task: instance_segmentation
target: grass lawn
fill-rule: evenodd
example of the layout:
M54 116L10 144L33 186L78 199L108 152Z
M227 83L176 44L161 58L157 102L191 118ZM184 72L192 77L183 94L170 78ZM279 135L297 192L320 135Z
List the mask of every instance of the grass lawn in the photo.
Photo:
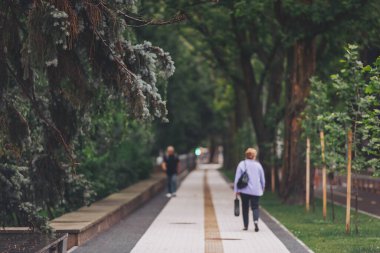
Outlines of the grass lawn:
M317 253L380 253L380 220L360 213L358 217L359 231L358 235L355 234L354 217L354 212L351 211L352 216L351 225L352 234L346 235L345 230L345 208L339 206L335 206L336 221L332 223L331 216L331 208L328 204L328 218L325 222L322 217L322 202L317 198L315 212L306 213L305 209L303 205L286 205L282 204L275 194L267 191L261 199L261 205L286 227L296 236ZM224 173L229 179L233 178L233 172Z

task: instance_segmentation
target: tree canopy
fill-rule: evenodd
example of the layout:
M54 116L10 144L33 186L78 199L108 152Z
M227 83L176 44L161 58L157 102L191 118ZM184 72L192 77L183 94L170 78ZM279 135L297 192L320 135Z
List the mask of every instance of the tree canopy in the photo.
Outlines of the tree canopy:
M218 75L227 80L233 87L234 107L233 117L229 118L228 130L224 130L235 140L237 131L244 126L248 118L251 122L255 133L255 144L259 149L259 156L264 165L268 180L270 167L278 166L276 150L282 150L283 165L282 174L284 178L281 192L285 198L302 193L304 172L304 145L301 139L302 131L301 122L310 88L310 78L316 75L325 78L339 66L339 59L342 55L342 48L349 43L358 42L362 47L363 52L377 45L379 37L374 33L379 26L378 12L379 4L375 1L319 1L277 0L260 2L243 0L235 1L222 0L217 2L175 1L142 2L142 6L147 6L146 11L153 10L154 13L176 13L179 9L187 18L186 23L178 28L182 36L206 58L217 71ZM239 155L226 155L226 168L233 168ZM239 150L233 147L233 141L224 142L224 148L234 152ZM283 138L283 148L277 140Z
M304 113L305 117L303 124L307 136L313 137L314 143L318 143L317 130L324 130L326 134L326 156L328 168L333 171L344 171L346 160L346 133L347 129L352 129L353 135L353 147L354 152L353 169L358 172L363 172L368 173L368 170L372 170L373 174L379 175L380 158L379 133L380 120L379 101L379 58L371 65L364 65L359 59L358 45L349 45L346 49L346 53L344 57L341 61L342 66L339 72L331 75L330 79L324 82L317 79L312 79L311 94L307 101L307 106ZM319 158L319 152L313 156ZM314 149L315 152L320 150Z
M7 213L15 213L19 223L26 225L35 225L38 221L36 206L50 207L67 200L64 191L76 185L86 193L88 183L79 180L72 171L78 162L77 157L78 139L87 134L87 130L92 127L91 121L101 108L101 104L106 100L114 100L123 101L124 114L130 118L145 119L159 118L165 120L167 113L166 106L157 87L157 81L171 76L174 71L174 63L168 53L146 41L138 44L131 27L148 22L135 15L136 7L134 1L96 1L45 0L41 1L1 1L0 6L0 140L1 153L0 174L2 193L0 201L2 207L1 214L1 221L7 223ZM84 198L90 194L82 194L81 204ZM30 192L31 196L27 195L28 189L35 189Z

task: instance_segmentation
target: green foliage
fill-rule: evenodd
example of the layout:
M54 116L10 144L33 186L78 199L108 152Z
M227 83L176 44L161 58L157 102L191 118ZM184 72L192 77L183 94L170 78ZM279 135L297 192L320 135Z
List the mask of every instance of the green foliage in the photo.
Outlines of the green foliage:
M0 226L14 225L18 226L23 225L32 228L38 228L44 231L50 231L47 225L47 219L39 214L40 208L36 207L31 201L30 193L32 189L32 185L28 175L28 167L19 167L8 164L0 164L0 183L1 187L0 198Z
M170 50L171 55L176 64L176 71L167 83L167 87L159 87L164 91L167 100L168 116L168 122L155 122L156 131L155 150L163 150L169 145L173 145L178 153L185 153L202 144L207 145L207 138L212 135L217 136L223 127L226 108L231 106L230 102L231 90L225 86L228 85L226 81L218 76L210 61L206 58L204 54L196 49L188 37L183 35L183 24L174 24L171 26L164 26L157 29L148 28L137 32L139 38L150 40Z
M361 135L361 139L364 144L361 148L363 153L366 154L367 163L369 167L374 169L377 176L380 176L380 56L374 64L373 67L367 66L363 68L364 74L367 81L365 86L363 95L358 102L361 109L361 119L358 123L359 129L359 134Z
M278 1L222 0L217 4L210 2L203 4L183 0L133 1L84 1L56 0L0 2L0 165L12 170L11 174L1 170L1 190L6 183L17 189L17 198L7 194L2 195L2 203L13 203L7 210L8 215L17 217L24 214L18 209L24 202L33 205L35 210L27 209L31 217L39 219L38 212L52 217L59 212L75 208L92 201L96 193L98 198L147 176L150 168L150 146L155 150L174 144L179 152L185 152L198 145L205 139L237 134L238 150L254 143L250 124L244 125L248 117L252 119L257 139L261 138L260 149L269 153L276 138L279 122L283 120L285 84L291 70L289 53L295 41L320 35L317 40L318 56L318 73L328 73L341 45L353 40L369 44L378 41L378 3L373 0L317 1L305 2L292 0ZM355 167L359 169L359 161L377 169L379 144L378 131L378 64L364 68L356 60L352 47L344 70L325 86L323 76L313 84L309 118L306 129L325 128L329 168L340 168L344 161L345 129L354 123L356 149ZM188 17L185 24L143 30L131 27L151 24L155 21L136 18L138 9L161 20L181 9ZM170 55L144 39L153 40L171 50L178 67L166 90L166 79L174 73L174 64ZM131 118L165 120L166 116L171 121L167 124L155 122L153 126L144 124ZM27 168L25 184L13 178L20 168ZM157 128L157 139L153 144L153 128ZM236 106L243 96L246 106ZM20 224L32 222L19 217ZM167 116L165 98L170 111ZM316 130L312 133L316 142Z
M305 119L303 123L306 134L313 139L313 143L318 143L318 139L317 130L325 130L326 154L326 161L330 169L344 170L346 153L345 149L347 129L351 128L354 136L353 150L354 154L353 168L358 171L362 171L370 169L378 175L380 167L380 153L379 138L380 134L379 103L379 59L374 63L373 67L369 66L364 66L359 59L358 47L350 44L346 49L345 57L341 62L343 66L338 74L331 75L331 79L326 83L314 78L312 82L311 94L307 102L307 107L304 114ZM314 161L318 164L319 150L317 145L313 152Z
M85 178L91 182L92 189L96 194L96 199L100 199L137 181L148 177L152 168L151 152L152 142L151 129L137 122L130 122L122 129L123 137L120 139L114 139L113 143L106 144L106 148L103 143L96 140L92 141L93 150L85 149L83 156L84 163L80 165L77 171L85 176ZM115 128L116 124L111 124L110 130ZM97 128L102 125L96 125ZM101 139L101 136L96 137Z
M186 24L178 28L180 33L193 48L195 52L204 54L217 70L215 74L225 79L234 86L234 90L241 89L241 95L246 97L249 115L243 115L244 119L250 117L253 122L255 133L262 153L268 153L263 158L268 165L271 159L273 147L280 123L284 118L285 91L284 87L293 68L289 65L293 62L290 53L296 41L316 39L317 57L317 74L331 71L331 66L336 66L335 58L341 56L339 49L348 41L359 40L364 41L368 37L359 35L370 21L378 24L376 10L380 6L374 1L363 2L358 0L336 1L297 1L293 0L281 1L258 1L240 0L234 1L224 0L217 3L209 2L195 3L187 1L171 0L167 1L143 1L142 5L148 10L154 10L162 15L181 9L188 17ZM230 122L224 122L225 128L234 124ZM224 121L233 121L230 117L226 117ZM184 81L189 75L183 75ZM237 107L232 106L232 111ZM371 31L377 30L371 27ZM260 108L253 112L255 108Z
M257 143L256 140L255 133L254 135L254 130L250 121L247 121L241 128L237 130L236 138L235 140L237 149L237 154L239 154L241 159L245 158L244 157L245 150L250 147L254 147L254 144Z
M90 203L94 196L91 186L96 185L95 190L100 196L148 175L151 138L151 130L134 120L166 119L167 112L165 103L158 89L158 82L163 82L174 73L174 64L169 54L147 41L137 42L130 25L143 22L133 17L136 10L135 1L91 1L43 0L39 1L0 1L0 166L7 169L0 170L2 203L10 203L5 211L0 211L8 216L4 221L8 226L12 224L34 226L44 229L47 220L39 218L41 213L51 218L58 214ZM102 168L95 164L103 177L110 164L110 179L98 188L98 175L85 175L91 168L85 164L96 160L98 156L103 158ZM18 168L28 168L24 176L28 183L23 186L11 176L18 174ZM17 198L4 193L3 183L14 187ZM76 168L79 162L87 169ZM76 175L76 169L84 173ZM113 185L109 180L117 180ZM30 218L24 219L26 213Z
M232 148L236 128L241 128L246 121L260 118L255 126L255 134L260 136L261 142L271 146L271 141L274 137L277 126L282 117L283 105L280 101L282 96L282 83L281 79L284 67L282 56L276 57L283 54L281 43L278 43L281 38L278 24L274 16L272 1L261 2L240 0L242 1L220 1L216 3L193 4L186 1L143 1L142 6L147 6L164 14L180 9L188 16L187 22L181 26L176 26L180 41L186 47L178 54L172 54L176 62L177 72L172 80L173 82L176 75L181 78L177 83L189 83L184 89L192 90L188 86L198 87L190 92L193 101L203 100L204 95L208 96L207 100L214 100L213 104L202 103L203 108L198 111L199 117L185 117L192 120L182 126L183 130L190 126L198 133L206 133L211 138L218 136L219 144L229 145L232 149L224 148L233 151L238 149ZM190 58L195 59L198 68L194 69L191 65ZM173 120L181 114L188 115L181 108ZM257 117L252 116L252 109L261 107L256 111ZM192 132L188 132L189 136L199 139ZM265 153L265 147L261 145L262 153ZM182 133L176 134L183 140ZM183 61L184 72L180 70ZM165 34L176 34L171 31ZM185 101L180 96L179 101ZM224 138L227 134L231 138ZM170 49L172 44L167 43ZM193 99L196 93L198 98ZM189 48L191 53L186 53ZM236 157L232 153L230 157Z

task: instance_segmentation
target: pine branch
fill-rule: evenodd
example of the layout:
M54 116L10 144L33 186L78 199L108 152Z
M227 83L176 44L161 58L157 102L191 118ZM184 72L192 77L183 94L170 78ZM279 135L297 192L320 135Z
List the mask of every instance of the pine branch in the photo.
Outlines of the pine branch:
M63 146L67 154L71 161L71 164L74 166L78 164L75 160L75 159L72 155L72 151L68 144L66 142L60 130L51 122L47 119L39 109L37 101L36 101L34 92L32 91L33 95L29 93L26 87L25 81L16 74L8 63L6 63L8 71L9 71L14 78L16 82L20 85L21 89L26 97L28 98L32 106L32 107L36 112L38 116L44 123L48 128L49 129L56 133L58 135L54 135L57 139Z

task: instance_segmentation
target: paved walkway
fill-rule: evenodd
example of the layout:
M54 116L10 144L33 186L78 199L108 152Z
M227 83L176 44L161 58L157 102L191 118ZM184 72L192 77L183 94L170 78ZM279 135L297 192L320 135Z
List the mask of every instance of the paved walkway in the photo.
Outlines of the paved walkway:
M169 200L161 193L142 207L113 227L76 249L73 253L98 253L102 252L113 253L122 253L126 252L143 253L153 252L158 253L234 253L257 252L280 253L284 252L301 253L309 252L304 246L266 213L262 211L259 225L261 230L257 233L253 231L252 220L252 214L250 215L251 223L248 231L242 231L242 218L233 216L233 204L234 194L229 184L225 181L217 170L218 165L200 165L199 169L190 173L182 183L177 193L177 197Z
M152 252L160 253L167 252L183 253L204 252L232 253L238 251L239 253L252 252L290 252L286 247L268 227L263 221L260 221L260 232L256 233L251 226L249 231L242 231L242 222L241 217L233 217L233 199L234 195L231 189L216 169L216 166L204 165L201 168L193 172L186 178L178 192L178 197L171 199L131 252L137 253Z
M88 241L73 251L73 253L125 253L130 252L146 231L169 200L165 197L166 191L160 193L147 203L138 209L130 215L103 233Z

